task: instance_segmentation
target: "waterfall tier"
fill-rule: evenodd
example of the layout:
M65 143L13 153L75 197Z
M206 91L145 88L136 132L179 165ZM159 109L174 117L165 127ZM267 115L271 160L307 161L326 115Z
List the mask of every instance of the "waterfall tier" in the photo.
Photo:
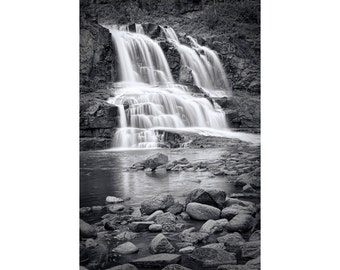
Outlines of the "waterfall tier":
M190 92L187 86L174 83L166 57L157 42L145 35L142 26L136 24L133 33L128 26L114 27L109 28L118 54L120 82L115 84L114 97L109 99L109 102L118 106L120 114L120 127L115 134L113 143L115 147L134 148L140 148L157 147L162 140L158 130L174 129L179 130L209 130L209 134L219 133L227 129L227 125L224 112L214 103L201 95L196 96ZM181 55L182 64L192 69L195 83L209 93L216 95L218 89L225 94L229 90L223 69L216 54L208 48L198 45L196 41L192 38L193 49L181 44L172 28L163 28L168 40L174 43ZM197 54L198 50L203 50L204 54Z

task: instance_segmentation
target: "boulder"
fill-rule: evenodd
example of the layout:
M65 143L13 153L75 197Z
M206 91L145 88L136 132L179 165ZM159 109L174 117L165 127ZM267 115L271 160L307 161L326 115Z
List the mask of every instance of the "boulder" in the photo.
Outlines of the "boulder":
M137 259L131 262L133 264L137 266L137 267L146 268L157 268L164 267L167 265L171 264L175 264L180 261L181 257L181 256L176 254L160 253L162 254L157 254Z
M162 231L162 225L160 224L153 224L149 226L149 231L152 232L158 232Z
M238 214L230 220L227 226L227 230L231 232L237 232L244 233L250 230L252 227L254 223L254 219L251 215L243 214Z
M193 202L210 205L212 206L216 206L216 204L214 200L210 197L209 193L202 189L195 189L189 193L186 199L186 204Z
M166 237L161 233L156 236L155 236L151 242L150 248L150 252L154 254L159 253L173 253L175 250L174 246L170 243Z
M186 211L190 217L197 220L210 220L208 219L216 220L220 218L220 214L221 212L219 209L212 206L194 202L187 204Z
M210 196L219 208L223 208L223 203L225 202L226 196L226 192L221 189L220 189L214 188L216 189L207 189L206 191Z
M242 250L242 257L250 259L248 258L254 259L260 256L260 241L251 241L253 242L248 242L243 245Z
M80 220L80 236L84 238L95 238L97 235L97 233L94 227L91 225L87 223L81 219Z
M141 205L141 209L140 209L142 214L150 215L151 214L157 210L164 210L168 208L174 204L175 203L174 200L173 196L170 194L163 193L155 196L147 200L143 201Z
M217 240L219 243L223 243L227 251L230 252L237 253L237 254L241 252L241 249L245 242L245 241L242 236L242 235L237 232L233 233L231 233L217 238Z
M128 264L119 265L105 270L138 270L138 268L131 264L127 263Z
M168 163L168 156L165 155L161 153L157 153L157 154L151 156L146 159L144 164L146 168L149 168L153 170L157 167L165 164Z
M200 232L195 232L195 227L191 227L191 228L184 230L179 236L179 237L183 242L187 242L191 243L196 244L200 242L205 242L205 241L209 236L209 234L208 233Z
M182 260L182 264L187 267L194 268L194 269L215 268L219 266L219 265L230 264L236 264L236 259L234 254L230 253L227 252L221 249L209 248L197 248L190 254L183 256Z
M143 221L139 222L132 222L129 227L132 231L137 232L147 231L150 225L154 224L154 222L152 221L146 221L142 222Z
M190 217L187 212L182 212L180 215L180 217L184 220L190 220Z
M120 245L113 249L113 252L120 254L125 255L136 253L138 252L139 248L134 245L134 244L130 242L126 242L126 243Z
M120 241L129 241L137 237L137 234L133 232L128 231L124 231L126 232L123 232L119 234L114 237L115 238Z

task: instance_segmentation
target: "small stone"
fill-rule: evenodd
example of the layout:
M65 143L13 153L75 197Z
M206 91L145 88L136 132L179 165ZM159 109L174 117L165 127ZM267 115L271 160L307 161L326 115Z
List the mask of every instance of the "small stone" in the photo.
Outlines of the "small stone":
M140 222L132 222L130 225L130 229L135 232L138 232L147 231L150 225L154 224L154 222L152 221L142 221Z
M86 215L88 215L91 211L91 207L84 207L80 208L80 214L81 216Z
M245 241L240 233L236 232L235 233L231 233L217 238L217 241L220 243L224 244L225 247L228 252L239 253L241 252L241 249L245 242Z
M190 220L190 216L189 215L187 212L182 212L180 215L180 217L184 220Z
M171 254L163 253L161 254L157 254L137 259L137 260L132 261L133 264L139 267L146 268L151 267L149 268L163 267L170 264L174 264L180 261L181 256L176 254Z
M195 247L193 246L187 246L189 247L181 248L179 251L179 253L182 254L187 254L192 253L195 249Z
M138 268L131 264L127 264L129 263L121 265L120 265L107 269L108 270L138 270Z
M140 209L142 214L150 215L151 214L157 210L164 210L168 208L175 203L174 200L173 196L170 194L163 193L155 196L149 199L144 201L141 203L141 207Z
M200 242L204 242L209 236L209 234L201 232L195 232L195 227L191 227L191 228L184 230L179 236L179 237L183 242L187 242L195 244Z
M205 222L202 226L200 230L200 232L208 233L209 234L213 234L217 232L220 232L221 230L220 226L219 228L215 220L209 220Z
M109 203L120 203L125 201L123 199L112 196L107 196L106 198L106 202Z
M118 228L114 221L107 221L106 223L105 221L104 228L107 230L116 230Z
M188 268L180 265L178 264L172 264L170 265L169 265L163 268L162 270L192 270Z
M97 235L97 233L94 227L91 225L87 223L81 219L80 220L80 224L79 229L80 227L80 233L81 237L86 238L95 238Z
M213 243L209 244L201 247L204 248L210 248L217 249L221 249L225 250L225 245L222 243Z
M176 250L175 249L171 243L168 240L162 233L161 233L156 236L155 236L151 242L150 247L150 252L154 254L159 253L172 253Z
M163 214L164 213L162 210L158 210L154 212L144 220L148 221L152 221L156 219L156 218L159 214Z
M108 207L108 211L111 213L118 213L124 210L125 209L124 205L120 204L118 205L111 205Z
M255 192L255 189L249 184L245 184L247 185L243 186L242 190L247 193L251 193Z
M221 213L221 217L226 218L229 220L230 220L234 217L239 214L243 214L254 215L256 212L256 208L252 206L244 206L236 204L234 205L232 205L223 209Z
M250 235L249 241L260 241L261 235L261 234L260 230L255 231L251 236Z
M197 248L190 254L188 254L182 258L182 264L195 269L211 268L215 268L219 266L219 265L230 264L236 264L236 259L234 254L230 253L227 252L222 249L208 248Z
M243 245L242 250L242 257L245 258L249 258L253 259L259 256L260 256L260 241L251 241L253 242L248 242Z
M167 209L166 210L166 211L171 213L175 215L179 214L183 211L184 207L183 205L177 202L175 204L171 206Z
M134 245L134 244L130 242L126 242L126 243L120 245L113 249L113 253L114 252L125 255L136 253L138 252L139 248Z
M105 207L101 206L93 206L92 205L91 210L96 213L100 213L103 209Z
M231 219L227 225L227 230L231 232L237 232L244 233L250 230L252 227L254 223L254 219L251 215L243 214L239 214L237 215Z
M125 240L129 241L137 237L137 234L133 232L128 231L124 231L126 232L123 232L114 237L115 238L120 241L127 241Z
M149 229L150 232L158 232L162 231L162 225L160 224L153 224L151 225L150 225L148 229Z

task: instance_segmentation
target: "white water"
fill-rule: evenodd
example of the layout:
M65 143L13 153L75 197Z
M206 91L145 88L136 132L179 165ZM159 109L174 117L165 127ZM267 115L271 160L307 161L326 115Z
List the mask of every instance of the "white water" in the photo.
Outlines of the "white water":
M129 148L156 148L163 139L157 130L170 130L189 131L204 135L221 136L230 136L224 113L217 104L213 104L206 98L194 96L186 86L175 84L171 74L170 69L164 54L158 43L145 35L142 26L137 24L135 33L129 32L129 26L109 27L118 54L120 82L115 84L114 97L109 99L109 102L118 106L120 115L120 127L115 134L113 143L114 147ZM225 94L229 91L225 74L216 54L208 48L200 46L192 39L194 50L179 43L176 33L170 28L163 28L167 38L177 46L182 55L182 64L186 64L194 70L195 82L207 92L216 95L218 89ZM205 55L198 55L196 50L203 50Z
M192 71L193 76L195 84L200 87L204 89L211 97L216 97L231 96L231 89L227 79L227 76L217 55L216 52L204 46L200 46L195 39L188 35L191 47L189 47L180 43L176 34L174 30L170 27L162 27L163 32L166 38L175 45L181 56L182 65L189 67Z

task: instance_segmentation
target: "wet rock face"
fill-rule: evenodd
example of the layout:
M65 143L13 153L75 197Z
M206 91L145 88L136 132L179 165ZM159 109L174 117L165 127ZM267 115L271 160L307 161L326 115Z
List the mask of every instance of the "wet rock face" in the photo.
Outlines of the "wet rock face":
M164 41L159 42L159 44L163 51L167 60L173 77L176 82L178 82L180 77L181 62L181 58L179 53L178 51L173 44L169 42L164 40Z
M89 17L84 13L82 13L80 23L80 92L83 93L95 91L98 87L102 86L109 82L113 79L114 71L113 65L115 61L115 54L110 32L106 29L98 24L95 19Z
M112 143L112 139L115 131L119 124L119 117L118 108L115 106L110 104L103 100L96 98L95 94L87 94L81 97L80 106L80 151L103 149L110 148Z

